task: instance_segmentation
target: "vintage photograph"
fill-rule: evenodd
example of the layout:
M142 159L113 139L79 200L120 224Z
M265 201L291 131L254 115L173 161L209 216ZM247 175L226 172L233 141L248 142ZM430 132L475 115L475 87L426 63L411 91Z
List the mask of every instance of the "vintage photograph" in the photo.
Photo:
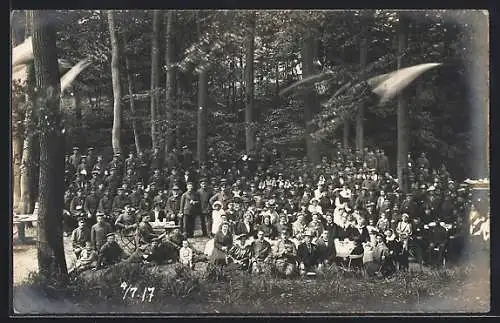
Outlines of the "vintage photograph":
M79 314L84 315L134 314L194 315L327 314L489 313L490 309L489 60L489 13L483 10L164 10L11 10L11 123L11 315Z

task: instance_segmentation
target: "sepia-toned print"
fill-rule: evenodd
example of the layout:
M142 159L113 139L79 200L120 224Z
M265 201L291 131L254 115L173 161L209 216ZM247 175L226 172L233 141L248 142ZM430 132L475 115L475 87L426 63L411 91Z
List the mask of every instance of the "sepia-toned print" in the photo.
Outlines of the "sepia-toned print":
M11 10L11 140L12 316L59 314L102 315L116 314L211 315L307 314L341 315L345 314L486 313L490 310L489 59L488 11L474 10L15 10Z

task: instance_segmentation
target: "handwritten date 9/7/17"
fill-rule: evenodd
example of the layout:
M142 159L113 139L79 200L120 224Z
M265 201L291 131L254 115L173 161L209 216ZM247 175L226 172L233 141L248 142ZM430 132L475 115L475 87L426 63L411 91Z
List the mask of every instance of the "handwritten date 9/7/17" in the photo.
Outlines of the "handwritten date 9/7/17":
M123 283L119 286L124 290L124 294L122 299L124 300L128 297L127 296L131 299L137 299L135 298L141 299L141 303L146 301L151 302L154 295L155 288L153 287L144 287L144 288L141 293L137 293L138 289L138 287L130 285L125 282L121 282Z

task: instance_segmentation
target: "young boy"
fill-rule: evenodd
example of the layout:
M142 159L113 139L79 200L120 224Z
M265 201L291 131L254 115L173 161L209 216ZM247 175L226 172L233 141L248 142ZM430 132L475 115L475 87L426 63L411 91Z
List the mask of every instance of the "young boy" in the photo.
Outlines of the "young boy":
M190 269L194 269L193 258L193 251L189 246L189 244L187 240L183 240L182 242L182 246L179 251L179 259L180 263L184 265L189 267Z

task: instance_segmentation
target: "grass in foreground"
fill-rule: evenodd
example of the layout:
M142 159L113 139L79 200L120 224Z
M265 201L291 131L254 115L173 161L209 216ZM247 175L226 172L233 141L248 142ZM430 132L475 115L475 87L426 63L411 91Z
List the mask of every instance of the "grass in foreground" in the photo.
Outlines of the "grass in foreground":
M172 266L167 274L157 269L131 264L120 264L106 271L80 277L67 286L44 280L40 276L32 274L22 287L35 289L39 294L51 299L56 303L61 300L68 301L75 305L69 312L106 313L113 312L136 313L146 312L155 313L349 313L376 312L427 312L488 311L489 305L489 275L478 276L478 267L474 265L463 265L448 269L404 273L400 272L389 278L366 278L333 268L311 279L283 279L274 277L270 274L250 275L234 271L222 271L210 266L199 275L179 265ZM132 286L137 286L139 294L147 287L155 287L155 293L150 302L143 302L141 297L124 297L123 281ZM471 283L478 288L479 297L466 292Z

